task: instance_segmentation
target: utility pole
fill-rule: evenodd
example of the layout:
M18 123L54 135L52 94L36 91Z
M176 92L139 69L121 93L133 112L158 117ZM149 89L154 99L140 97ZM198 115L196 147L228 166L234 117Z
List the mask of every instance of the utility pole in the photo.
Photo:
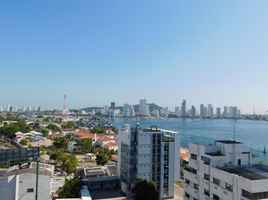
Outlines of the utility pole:
M36 162L36 187L35 200L38 200L38 186L39 172L39 161L40 163L39 157Z

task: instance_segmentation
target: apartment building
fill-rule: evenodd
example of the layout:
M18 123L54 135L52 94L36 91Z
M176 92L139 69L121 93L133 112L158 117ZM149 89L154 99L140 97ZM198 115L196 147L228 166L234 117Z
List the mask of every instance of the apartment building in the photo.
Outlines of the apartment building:
M189 144L190 157L188 165L184 170L185 188L185 194L184 199L187 200L251 200L264 199L268 199L268 166L261 164L259 158L253 154L251 150L239 142L227 140L222 140L216 141L210 145Z
M179 180L180 164L179 158L180 142L180 133L159 129L154 126L147 129L143 129L138 126L132 129L129 125L126 125L119 130L119 139L118 162L118 173L121 180L121 189L126 195L129 200L132 196L131 191L137 179L144 179L155 182L160 195L160 199L170 198L174 198L174 183Z

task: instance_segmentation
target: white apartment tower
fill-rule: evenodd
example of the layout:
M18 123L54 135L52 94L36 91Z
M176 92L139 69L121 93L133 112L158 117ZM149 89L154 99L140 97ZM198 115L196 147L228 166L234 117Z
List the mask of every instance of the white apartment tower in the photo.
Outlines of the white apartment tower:
M145 179L149 181L154 181L159 192L160 199L170 198L174 198L174 183L180 179L180 162L179 158L180 142L180 134L176 132L168 131L160 129L154 126L148 129L142 129L137 126L135 128L131 128L128 124L119 130L118 168L118 173L121 180L121 189L126 195L129 200L132 196L131 190L134 186L137 179Z
M181 117L183 118L187 117L186 108L186 100L183 100L181 106Z
M147 108L148 110L147 105L147 100L146 99L142 99L140 100L139 111L141 116L147 116L148 113Z
M253 154L249 148L243 146L243 144L235 141L225 140L216 141L211 145L205 145L191 144L189 145L190 157L188 165L184 170L185 188L185 193L184 200L247 200L268 199L268 166L266 165L259 164L259 159Z

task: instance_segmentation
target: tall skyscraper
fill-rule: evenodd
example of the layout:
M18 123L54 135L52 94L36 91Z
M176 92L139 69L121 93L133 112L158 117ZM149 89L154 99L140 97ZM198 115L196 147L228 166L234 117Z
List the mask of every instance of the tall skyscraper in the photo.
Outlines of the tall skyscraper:
M169 116L169 111L167 106L165 109L165 118L168 118Z
M123 116L126 117L130 117L130 105L128 104L124 104L123 109Z
M228 117L229 113L228 111L228 107L226 106L224 106L223 117Z
M229 117L232 118L237 118L238 116L238 108L236 107L230 107L229 110Z
M181 117L184 118L187 116L186 109L186 100L183 100L181 106Z
M137 179L145 179L149 181L153 181L156 183L156 187L160 195L160 199L167 198L174 199L174 183L180 179L180 162L179 158L180 148L180 133L158 129L157 127L152 127L148 129L143 129L138 127L132 128L128 125L123 126L119 131L118 167L118 173L121 180L121 189L126 195L129 200L132 196L132 190Z
M213 108L212 104L209 104L208 107L208 111L207 109L208 113L207 112L208 115L207 116L211 118L211 116L212 118L214 113L213 112Z
M191 111L190 114L191 112L191 117L194 118L196 117L196 110L194 106L191 107Z
M216 115L217 117L221 117L221 111L220 107L217 107L216 110Z
M110 116L113 120L114 119L115 113L116 103L115 102L111 102L110 111Z
M142 99L140 100L139 111L141 116L147 116L148 112L147 104L147 100L146 99Z
M202 118L206 117L206 113L204 104L200 104L200 117Z
M175 109L175 113L176 117L179 117L180 113L180 109L179 106L176 106Z

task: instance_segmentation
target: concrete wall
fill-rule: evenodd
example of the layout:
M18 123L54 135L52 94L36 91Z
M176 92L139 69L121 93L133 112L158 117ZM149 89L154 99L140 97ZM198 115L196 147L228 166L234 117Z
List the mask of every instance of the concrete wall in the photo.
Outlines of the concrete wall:
M0 200L15 200L16 198L16 184L17 180L16 176L12 176L8 177L0 177Z
M18 175L19 179L19 188L18 199L21 200L33 200L35 199L36 185L36 175L31 173L28 173L24 174ZM39 175L38 199L41 200L49 200L50 198L50 190L51 178L48 176ZM33 188L34 190L34 192L27 192L27 188L28 190L29 188Z

